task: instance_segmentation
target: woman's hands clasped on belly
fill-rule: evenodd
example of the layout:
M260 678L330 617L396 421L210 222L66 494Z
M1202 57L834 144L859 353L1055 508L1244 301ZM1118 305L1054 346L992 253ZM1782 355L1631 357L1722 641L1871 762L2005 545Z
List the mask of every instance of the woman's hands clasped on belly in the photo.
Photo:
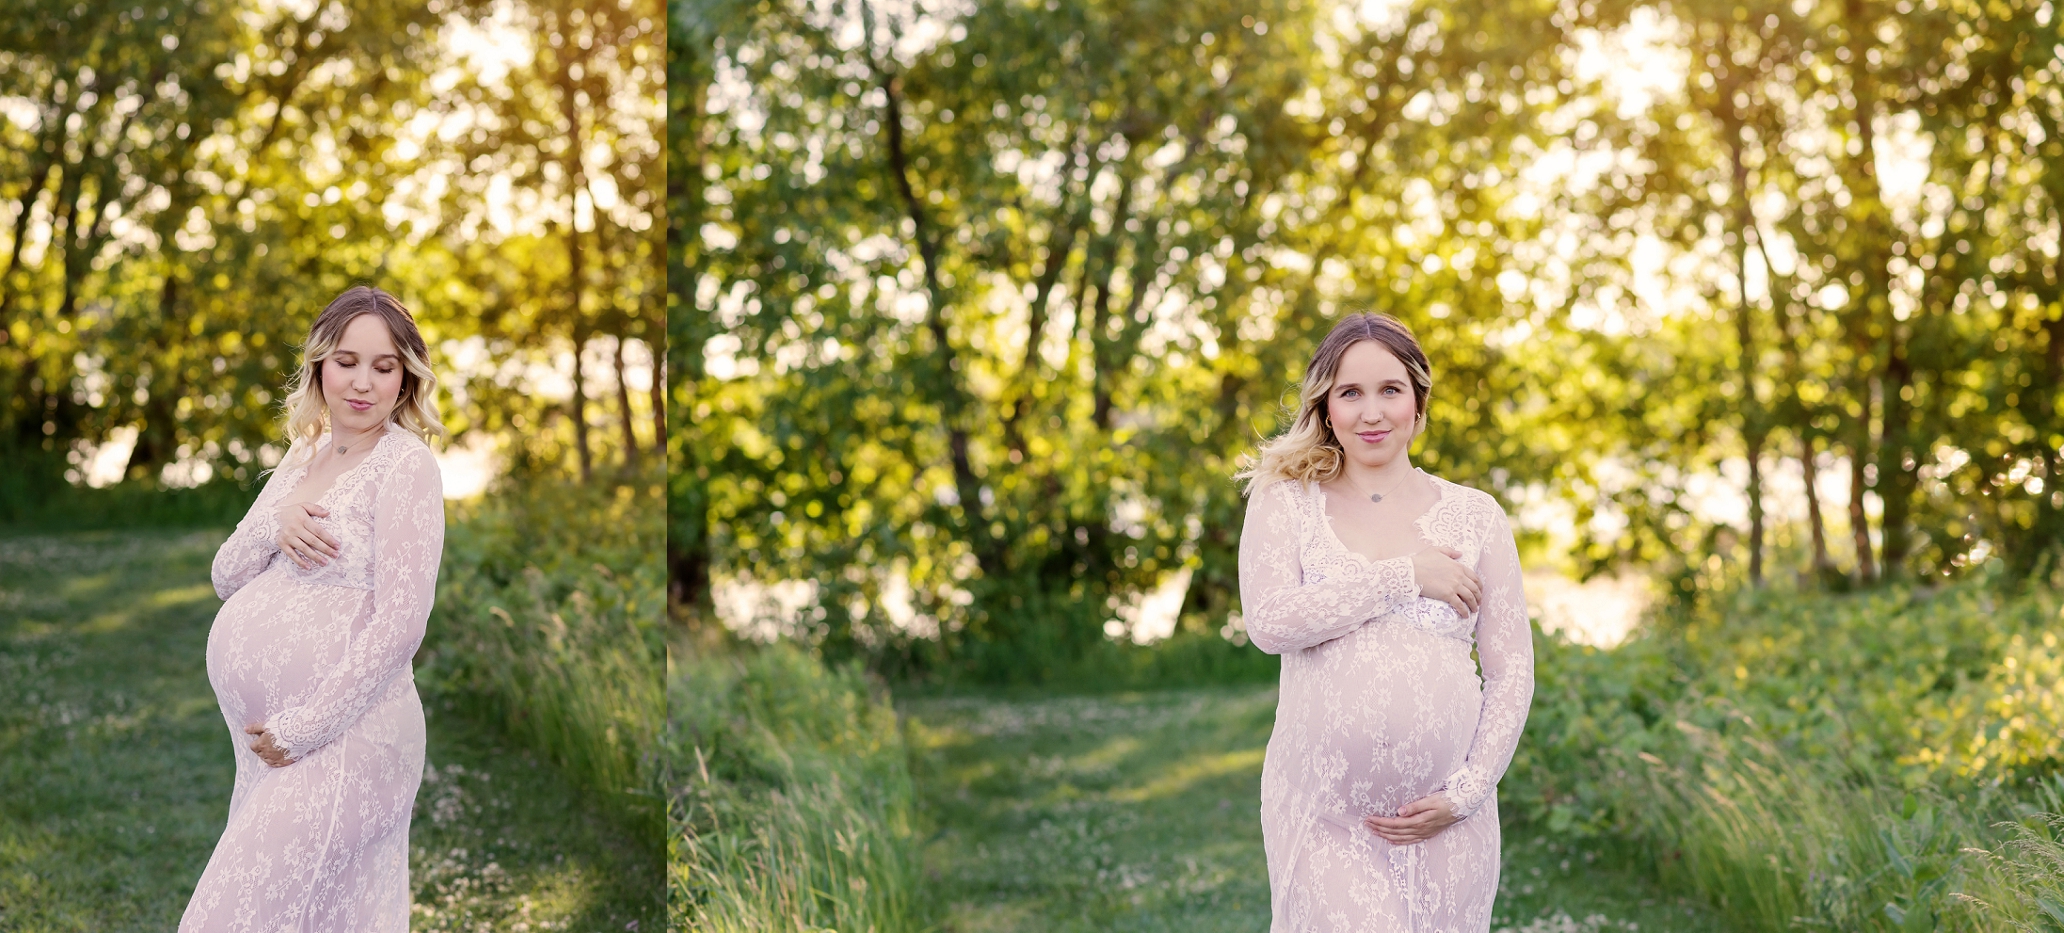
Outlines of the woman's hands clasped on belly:
M1448 603L1464 619L1475 613L1481 601L1482 585L1476 573L1459 561L1463 552L1451 547L1429 547L1412 555L1414 578L1419 587L1421 596Z
M1369 816L1363 819L1364 826L1394 845L1410 845L1431 839L1459 820L1444 795L1436 793L1407 804L1399 809L1396 817Z

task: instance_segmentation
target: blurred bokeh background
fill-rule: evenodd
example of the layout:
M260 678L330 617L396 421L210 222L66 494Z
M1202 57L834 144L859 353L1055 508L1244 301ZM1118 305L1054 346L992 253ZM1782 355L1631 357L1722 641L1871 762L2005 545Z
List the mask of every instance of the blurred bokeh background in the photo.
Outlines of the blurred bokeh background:
M206 560L283 453L278 407L310 321L342 289L365 282L396 293L414 312L431 346L451 441L440 449L451 521L438 605L417 670L431 715L431 766L418 812L417 928L659 922L658 766L652 747L661 720L664 500L663 7L647 0L217 0L161 2L22 0L0 15L0 634L0 914L7 929L167 929L176 919L226 811L230 764L202 661L213 607ZM162 747L152 779L129 749Z
M1413 326L1434 362L1431 429L1413 455L1427 470L1494 493L1516 520L1540 629L1541 693L1504 795L1518 860L1502 923L1590 923L1575 891L1595 891L1609 921L1700 929L1690 915L1642 913L1681 896L1725 928L2048 928L2035 904L2060 882L2002 874L2017 833L2051 840L2059 749L2057 554L2064 541L2064 40L2054 2L1932 0L1267 0L1239 3L1138 0L676 0L669 46L671 323L677 395L670 573L699 630L721 698L682 734L731 769L676 791L693 866L676 876L676 896L716 928L812 887L740 869L721 814L836 783L777 766L725 716L786 722L792 651L824 660L849 697L897 696L916 789L871 799L892 870L827 856L826 874L906 879L910 903L880 901L883 923L1002 929L1255 928L1260 845L1185 864L1169 853L1252 831L1252 782L1267 716L1274 661L1243 645L1237 592L1238 458L1279 427L1311 348L1341 313L1382 310ZM1173 729L1232 730L1193 748L1100 729L1143 708L1077 694L1161 686L1198 690ZM796 746L839 750L878 732L864 716L783 731ZM1141 807L1182 793L1171 774L1229 782L1157 817ZM1540 874L1625 870L1534 895Z

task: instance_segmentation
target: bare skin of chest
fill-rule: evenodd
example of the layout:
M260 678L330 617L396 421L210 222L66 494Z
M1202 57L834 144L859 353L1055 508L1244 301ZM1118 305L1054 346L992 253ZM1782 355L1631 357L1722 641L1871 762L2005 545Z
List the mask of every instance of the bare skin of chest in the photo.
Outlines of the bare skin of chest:
M368 442L362 449L346 454L337 454L333 449L327 448L320 452L311 464L306 475L281 503L281 508L306 503L314 503L326 493L336 480L370 455L373 446Z
M1428 480L1415 476L1377 502L1339 478L1322 485L1327 520L1340 543L1349 550L1372 562L1412 555L1432 545L1420 535L1416 520L1435 504L1439 497L1438 489Z

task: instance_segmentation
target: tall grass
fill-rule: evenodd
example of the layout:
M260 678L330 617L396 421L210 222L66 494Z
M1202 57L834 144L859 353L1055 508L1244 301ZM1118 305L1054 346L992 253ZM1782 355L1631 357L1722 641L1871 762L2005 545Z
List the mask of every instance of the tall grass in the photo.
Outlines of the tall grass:
M581 485L555 480L507 481L479 502L456 508L450 521L436 612L422 665L426 685L473 706L553 762L656 846L661 832L664 799L657 748L664 715L664 500L656 477L625 485Z
M2064 930L2064 777L2056 777L2042 787L2042 807L2011 824L2012 836L2004 845L1980 854L1985 884L1964 898L2001 925L2026 933L2059 933Z
M781 641L771 645L682 648L670 671L668 751L673 788L669 896L672 927L714 933L812 933L829 928L844 933L902 933L926 929L919 888L914 819L915 798L903 735L887 698L876 694L856 667L828 669L803 649Z
M2064 899L2060 899L2055 823L2038 814L2064 811L2056 793L2059 680L2055 675L2059 600L2054 588L1980 579L1940 589L1897 588L1849 596L1764 592L1725 597L1687 613L1658 618L1626 646L1604 652L1541 636L1534 718L1501 797L1521 819L1561 833L1622 839L1668 884L1702 896L1744 932L1814 929L1864 931L2064 930Z

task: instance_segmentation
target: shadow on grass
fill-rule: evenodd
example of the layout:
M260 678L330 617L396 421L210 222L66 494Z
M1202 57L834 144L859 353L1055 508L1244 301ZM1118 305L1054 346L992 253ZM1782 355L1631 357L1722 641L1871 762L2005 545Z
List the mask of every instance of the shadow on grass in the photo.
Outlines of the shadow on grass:
M207 586L210 560L225 532L136 531L30 535L0 532L0 926L10 931L165 931L173 928L223 826L233 772L228 736L204 669L207 632L219 603ZM494 729L448 713L439 698L426 697L432 779L420 791L412 835L417 929L590 930L657 929L663 918L661 866L648 846L633 845L548 766L512 749Z

